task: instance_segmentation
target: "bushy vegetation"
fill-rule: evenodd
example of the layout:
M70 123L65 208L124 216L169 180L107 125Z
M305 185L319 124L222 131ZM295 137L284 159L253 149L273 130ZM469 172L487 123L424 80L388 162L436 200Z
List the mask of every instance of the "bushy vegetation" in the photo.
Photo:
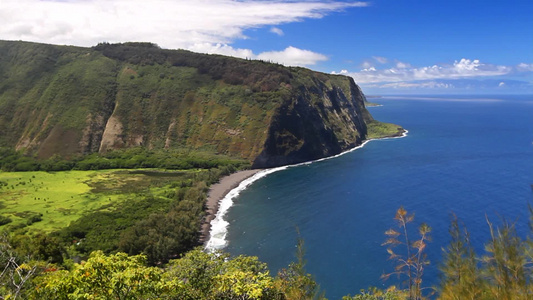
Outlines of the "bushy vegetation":
M116 150L101 154L95 153L87 155L79 156L68 159L56 156L44 160L29 156L9 148L0 148L0 170L8 172L33 171L51 171L84 170L125 169L152 168L157 168L173 170L206 169L230 166L241 168L249 165L246 161L222 155L216 155L209 152L182 150L178 149L170 150L150 150L138 147L121 150Z
M411 241L407 228L414 219L414 215L408 213L401 207L396 214L395 219L399 228L386 231L387 241L383 244L388 246L387 250L392 260L396 262L396 268L392 273L384 275L387 277L393 274L402 276L405 280L402 291L393 287L387 291L372 289L357 296L349 299L407 299L411 300L434 299L452 300L473 299L487 300L491 299L524 300L533 298L533 236L533 227L528 237L524 239L517 234L514 224L504 221L500 228L495 228L491 222L487 220L491 235L490 240L485 245L485 253L481 254L475 252L470 242L470 234L457 218L453 216L449 231L451 239L448 246L443 250L444 257L440 266L441 274L439 286L433 287L425 287L422 280L425 266L429 264L425 252L427 243L431 240L429 236L431 229L426 223L419 226L419 238ZM400 254L392 250L396 245L403 248ZM531 215L533 221L533 211Z
M197 69L199 73L208 75L214 80L221 80L228 84L235 85L245 85L250 87L253 92L261 92L277 90L281 84L289 84L293 76L289 69L279 64L268 63L263 61L239 59L218 55L205 55L183 50L162 50L157 45L148 43L119 43L115 44L101 43L93 48L107 57L135 65L161 65L168 64L177 67L191 67Z
M2 226L16 236L33 235L38 230L59 241L61 246L68 250L69 257L87 257L92 251L101 250L108 254L120 251L133 255L144 253L148 264L153 265L164 263L199 245L200 230L204 214L208 187L221 178L247 166L246 162L212 154L198 152L191 154L186 152L168 151L150 152L143 147L109 152L104 155L91 155L65 162L58 158L42 161L25 157L16 152L4 150L8 155L2 157L3 166L13 166L18 159L32 161L38 166L57 166L67 162L72 169L88 169L92 171L32 172L0 172L2 204L8 213L0 219ZM131 169L97 170L117 167L135 168L144 167L143 169ZM166 168L152 168L157 166Z
M285 269L280 270L275 277L271 275L266 265L254 257L244 256L232 257L222 252L208 253L199 249L191 250L164 264L150 265L146 254L130 255L120 252L108 254L98 250L92 252L81 264L63 259L69 256L57 239L43 234L37 234L30 238L4 235L0 239L0 267L4 270L0 275L0 293L4 298L43 299L275 299L325 299L317 284L305 270L305 252L302 239L297 242L296 260ZM422 284L423 270L428 261L424 258L425 245L429 240L429 226L420 224L419 236L413 240L406 234L415 218L401 207L395 215L396 229L388 229L386 243L391 258L398 264L394 272L405 278L405 286L392 286L385 290L372 288L352 296L345 296L342 300L471 299L530 299L533 292L532 243L530 237L524 240L517 235L513 225L504 222L501 228L496 228L489 222L491 236L483 255L477 255L471 246L469 234L455 217L450 224L451 241L444 251L440 286L429 289ZM392 250L391 246L396 246L404 249Z
M276 276L272 276L264 263L260 262L257 257L241 256L231 258L225 253L207 253L199 249L193 250L163 266L155 267L147 265L147 259L145 255L130 256L124 253L119 253L107 255L101 251L93 251L86 261L63 266L40 260L31 252L25 252L19 248L14 248L10 240L4 236L0 242L0 266L5 271L0 274L0 293L3 298L16 299L192 299L322 299L311 276L305 272L305 266L300 259Z

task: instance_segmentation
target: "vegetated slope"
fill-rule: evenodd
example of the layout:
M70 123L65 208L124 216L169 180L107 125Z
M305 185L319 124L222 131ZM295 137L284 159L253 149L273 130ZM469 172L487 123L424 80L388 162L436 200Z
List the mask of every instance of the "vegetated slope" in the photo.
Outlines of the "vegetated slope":
M150 149L178 148L201 149L246 159L255 167L269 167L311 160L335 154L361 143L366 137L367 126L374 121L364 106L364 95L351 78L314 72L303 68L288 68L276 64L212 55L199 54L182 50L164 50L149 43L101 44L92 48L60 46L22 42L0 41L0 145L12 147L42 158L58 155L66 157L142 145Z

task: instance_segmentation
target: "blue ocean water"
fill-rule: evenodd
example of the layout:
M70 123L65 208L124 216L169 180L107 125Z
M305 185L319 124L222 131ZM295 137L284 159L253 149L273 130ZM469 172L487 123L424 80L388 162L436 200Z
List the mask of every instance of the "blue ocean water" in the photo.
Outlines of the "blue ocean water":
M528 233L528 204L532 204L533 164L533 96L463 96L403 97L372 99L384 106L368 108L377 120L399 124L410 131L406 138L371 141L362 148L336 158L278 171L256 181L239 195L225 218L229 222L227 251L234 255L242 254L255 255L268 264L273 274L293 261L298 229L305 242L308 273L312 274L330 299L335 299L371 286L384 287L401 283L402 279L392 278L386 281L380 279L381 274L394 271L382 244L385 239L384 231L395 226L393 219L396 210L401 206L415 214L415 225L425 222L432 227L432 241L427 250L431 263L424 277L424 286L430 287L438 283L438 265L442 256L442 249L449 242L448 228L452 211L462 220L470 231L475 248L481 253L489 235L486 217L498 224L503 217L515 222L520 234Z

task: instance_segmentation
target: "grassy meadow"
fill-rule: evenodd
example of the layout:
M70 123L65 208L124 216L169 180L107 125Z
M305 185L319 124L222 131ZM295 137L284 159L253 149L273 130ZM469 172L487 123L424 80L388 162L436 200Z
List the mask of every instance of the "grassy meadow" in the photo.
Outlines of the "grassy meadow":
M388 123L380 122L375 120L367 123L367 139L377 139L381 138L399 136L403 133L403 129L399 125Z
M111 208L135 194L147 194L162 195L173 181L196 170L185 171L123 170L96 170L98 171L26 172L0 172L0 215L4 218L10 218L11 222L0 227L8 227L21 228L27 226L32 229L37 229L49 232L63 228L87 213Z

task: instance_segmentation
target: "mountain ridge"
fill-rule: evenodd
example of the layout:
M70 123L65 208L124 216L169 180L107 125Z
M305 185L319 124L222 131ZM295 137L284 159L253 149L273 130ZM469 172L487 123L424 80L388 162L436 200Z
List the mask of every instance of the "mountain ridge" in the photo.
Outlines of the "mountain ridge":
M316 159L336 154L358 145L367 138L367 125L375 122L365 107L365 97L351 77L321 73L298 67L287 67L261 61L195 53L184 50L166 50L149 43L100 44L91 48L51 45L26 42L0 41L0 144L40 158L48 158L54 155L65 157L139 146L154 149L186 148L191 150L202 149L248 160L254 168L273 167Z

